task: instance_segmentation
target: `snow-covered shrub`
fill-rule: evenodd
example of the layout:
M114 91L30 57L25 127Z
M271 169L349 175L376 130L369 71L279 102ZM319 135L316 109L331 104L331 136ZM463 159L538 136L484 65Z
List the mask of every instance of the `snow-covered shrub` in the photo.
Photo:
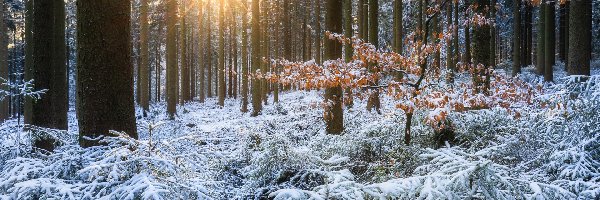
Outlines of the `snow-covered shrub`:
M183 157L172 151L170 141L152 142L132 139L126 133L113 132L115 137L101 138L101 142L108 145L88 148L82 148L77 145L76 140L65 141L66 145L60 146L50 155L45 155L33 152L9 160L2 166L0 178L0 192L10 199L119 199L187 199L210 198L206 195L207 191L195 179L200 175L193 170L189 161L193 156L187 155Z
M424 159L428 159L428 163L418 168L417 173L410 177L392 179L381 183L367 184L357 182L348 170L332 171L327 173L327 184L316 187L311 190L291 189L281 189L269 195L275 199L469 199L473 198L484 199L513 199L528 198L564 199L575 198L574 194L558 186L516 178L508 167L495 163L485 158L494 149L487 149L473 153L467 153L458 148L444 148L437 150L429 149L427 153L420 156Z
M546 166L547 172L554 181L552 182L555 184L568 189L568 190L581 196L589 199L600 197L600 136L595 137L581 142L581 143L571 147L560 145L563 150L557 151L552 154L549 159L550 161Z

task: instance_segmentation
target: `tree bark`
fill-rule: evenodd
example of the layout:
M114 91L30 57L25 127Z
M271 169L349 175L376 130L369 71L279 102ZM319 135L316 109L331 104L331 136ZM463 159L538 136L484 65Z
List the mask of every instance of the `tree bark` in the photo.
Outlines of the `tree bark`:
M539 16L537 34L537 44L536 53L537 55L536 70L538 74L543 75L545 70L545 18L545 6L541 5L539 9Z
M569 25L568 24L569 4L570 1L569 1L564 2L566 3L560 4L559 15L559 24L560 22L559 31L559 59L564 62L567 63L568 47L567 42L568 44L568 29Z
M490 30L491 26L487 24L479 24L473 26L473 48L475 51L473 52L474 72L473 80L476 92L481 93L488 93L489 89L489 68L491 64L490 61L490 53L489 42L491 38ZM477 0L478 6L475 8L475 12L483 16L486 10L486 6L490 6L490 0Z
M369 42L377 48L379 47L378 20L378 13L379 7L378 0L369 0ZM372 90L367 103L367 108L370 112L374 108L379 114L381 105L380 99L379 88ZM371 72L378 73L379 71L375 63L368 63ZM378 78L375 78L371 84L375 86L379 84Z
M526 42L525 59L525 65L528 66L533 64L533 18L532 20L533 14L531 2L527 2L525 6L526 11L525 18L525 26L526 38L524 41Z
M190 98L190 64L188 61L188 49L187 26L187 8L185 4L188 3L184 0L180 4L181 9L180 10L181 12L179 17L180 21L179 28L180 26L179 33L179 48L180 52L181 76L181 86L180 91L181 97L179 98L179 102L182 106L186 102L188 102Z
M205 71L206 71L205 58L205 42L204 15L204 4L200 1L198 18L199 34L198 32L199 44L199 62L198 60L199 68L199 85L198 89L199 97L199 101L200 103L204 103L206 98Z
M261 18L262 18L261 22L262 24L261 29L262 33L261 38L261 54L262 56L259 62L261 67L261 73L264 74L268 73L269 68L269 64L263 60L263 58L268 60L269 58L269 16L268 14L270 9L266 0L263 0L261 6L263 10ZM261 79L261 99L265 105L269 104L268 103L268 97L267 95L269 91L269 85L267 79Z
M393 38L393 49L396 53L401 54L402 54L403 46L403 36L404 32L403 27L403 1L401 0L394 0L394 10L393 8L394 15L393 20L394 26L393 24L394 29ZM448 20L449 22L452 20Z
M80 136L80 146L85 147L98 145L97 140L87 140L86 137L93 138L103 135L109 135L109 130L122 131L126 133L132 138L137 139L136 121L134 104L133 71L131 59L131 29L130 25L131 15L130 11L131 7L129 0L95 1L91 0L85 1L77 1L78 33L77 48L78 56L77 84L78 116Z
M453 39L447 39L446 42L446 64L447 72L446 79L448 83L454 83L454 75L456 71L456 64L454 64L454 59L456 51L453 47ZM453 10L453 5L452 3L448 3L446 12L447 18L446 20L447 24L447 30L448 32L453 31L454 26L452 26L453 22L452 18Z
M352 1L350 0L344 0L343 3L344 17L343 15L344 21L344 36L347 38L352 38L353 36L353 31L352 24L353 20L352 13ZM349 62L352 60L353 54L353 49L352 44L344 44L344 56L345 62ZM350 108L353 106L353 103L352 88L346 88L345 91L346 96L345 97L344 102L347 107ZM396 30L396 28L393 29Z
M513 3L514 4L513 11L513 54L512 58L513 60L512 72L512 76L516 76L517 74L521 73L521 20L520 18L521 14L520 10L521 4L521 0L514 0Z
M248 48L247 50L248 44L248 32L247 34L248 20L247 14L248 12L247 1L242 1L243 6L242 21L242 48L241 46L242 56L242 86L241 90L242 96L242 100L241 111L245 113L248 112L248 75L249 77L248 70Z
M9 81L9 76L8 55L8 37L7 33L8 31L7 24L5 18L6 8L3 0L0 4L0 20L0 78L4 80L0 80L0 84L5 83ZM5 120L9 119L10 115L10 109L9 105L10 97L4 97L0 102L0 123L4 122ZM4 86L0 86L0 90L8 90L8 87Z
M167 88L167 111L170 119L174 119L176 114L176 108L178 100L178 89L179 83L178 78L178 74L177 45L176 41L177 33L177 29L176 25L177 21L177 4L176 0L168 0L167 3L167 18L166 16L167 26L166 51L167 55L167 80L166 84Z
M38 1L30 0L30 10L28 19L30 30L27 44L29 48L29 53L25 55L30 62L29 69L24 72L29 73L26 77L34 80L34 90L38 91L48 89L41 99L26 101L26 108L25 112L27 123L35 126L65 130L67 129L68 94L66 56L65 29L65 10L63 1L55 0ZM35 147L50 151L54 149L54 141L50 139L42 139L34 142Z
M232 57L233 62L232 65L232 74L233 78L232 83L233 81L232 88L232 94L234 99L236 99L238 94L238 58L237 43L238 39L237 32L237 23L236 18L235 11L236 10L232 11L232 41L232 46L231 48L233 52Z
M491 11L489 15L490 18L493 19L493 23L490 29L491 40L490 41L490 68L494 70L496 63L496 4L497 0L491 0L490 9Z
M358 24L358 37L364 40L366 40L369 38L366 38L365 31L368 27L366 27L365 22L364 24L366 18L368 18L368 13L365 17L365 14L367 9L365 5L367 0L358 0L357 16Z
M344 3L344 37L348 38L352 38L352 34L353 36L354 32L352 29L352 0L344 0L343 5ZM351 59L352 60L353 49L352 48L352 44L344 44L344 60L349 63Z
M544 13L546 15L544 18L544 33L545 31L544 38L544 49L545 47L544 54L544 80L548 82L553 82L553 67L555 63L555 6L554 1L548 1L545 5L546 9Z
M592 48L591 44L592 18L592 0L582 0L580 1L571 1L570 5L570 9L578 12L569 12L569 28L568 73L570 75L590 75L590 68L591 52Z
M344 129L343 120L342 95L342 88L339 86L334 86L332 87L328 87L325 92L325 101L327 105L325 111L326 130L328 134L341 134ZM326 0L326 29L334 33L338 33L342 32L342 0ZM335 40L327 39L325 42L325 59L332 60L342 58L342 45Z
M149 42L148 37L149 33L148 16L148 0L141 0L140 3L141 4L140 9L140 65L139 67L140 71L138 71L140 79L138 80L140 83L140 88L137 89L140 91L140 104L142 108L143 116L145 117L149 108L149 103L150 91L148 86L149 80L149 67L150 69L149 60Z
M252 0L252 34L251 32L252 47L251 72L255 73L261 68L260 61L261 56L260 45L260 41L261 35L260 30L260 11L259 0ZM252 93L252 101L253 111L251 116L258 116L262 110L261 89L261 79L253 78L251 83Z
M212 33L211 18L212 14L210 4L208 1L206 7L207 17L207 26L206 24L207 29L206 33L207 35L207 39L206 44L207 48L206 57L205 56L206 62L207 62L205 67L207 72L206 81L206 96L210 99L213 95L213 81L217 82L215 78L214 80L213 71L213 66L212 62L213 58L213 54Z
M315 17L316 21L315 32L316 36L314 37L316 38L315 43L315 60L317 64L321 64L322 62L322 51L321 47L322 43L321 30L321 0L316 0L315 9Z
M222 107L224 106L225 95L226 91L225 76L225 65L224 52L225 54L224 48L225 50L224 43L224 34L225 30L224 17L224 8L225 2L224 0L220 0L219 3L219 39L218 37L219 43L219 48L218 52L219 56L218 65L218 88L219 86L218 95L218 105Z

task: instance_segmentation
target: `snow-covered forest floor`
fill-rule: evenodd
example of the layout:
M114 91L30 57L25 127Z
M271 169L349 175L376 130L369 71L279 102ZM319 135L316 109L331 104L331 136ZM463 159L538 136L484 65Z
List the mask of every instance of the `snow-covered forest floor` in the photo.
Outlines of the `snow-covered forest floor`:
M404 145L404 113L396 107L393 99L383 95L381 114L365 111L366 100L356 100L353 108L344 110L345 132L339 136L325 134L321 108L322 92L316 91L283 92L279 104L273 105L271 99L259 117L240 112L239 99L228 99L224 108L217 107L214 97L203 104L195 102L179 107L176 121L167 120L165 104L153 104L148 118L142 118L138 111L138 130L141 140L134 140L122 134L118 137L104 139L108 146L83 149L78 146L77 127L74 108L69 113L69 132L47 130L21 131L23 127L18 120L10 120L0 125L0 199L257 199L264 198L287 199L569 199L600 199L600 76L594 76L586 83L574 83L574 78L565 78L561 66L557 66L557 84L544 86L547 94L535 99L545 102L547 107L536 106L520 108L520 117L501 108L450 114L450 118L456 139L450 143L438 144L440 134L422 121L428 111L418 112L412 127L413 139L411 147ZM48 155L32 152L30 142L34 137L55 137L60 144L53 154ZM540 78L526 72L522 78L532 83L541 83ZM593 74L600 74L600 67L594 67Z

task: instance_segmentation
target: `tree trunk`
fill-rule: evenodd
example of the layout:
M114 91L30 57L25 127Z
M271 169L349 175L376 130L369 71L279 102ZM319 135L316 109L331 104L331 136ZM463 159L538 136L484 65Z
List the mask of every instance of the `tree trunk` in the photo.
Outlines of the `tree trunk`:
M539 9L538 29L537 30L537 46L536 50L537 56L536 70L539 75L543 75L545 70L545 52L544 54L545 48L545 15L545 6L541 5Z
M236 99L238 94L238 61L237 40L238 42L237 35L237 26L235 13L232 13L232 41L232 46L231 48L233 52L232 57L233 62L232 65L232 74L233 78L232 83L233 81L232 88L232 94L234 99ZM234 12L236 11L231 11Z
M394 29L393 38L393 49L396 53L401 54L402 54L403 46L403 33L404 35L403 28L403 1L401 0L394 0L394 5L393 13L394 11L393 24Z
M206 33L207 35L207 39L206 43L207 49L205 60L207 62L205 67L207 71L206 82L206 96L210 99L213 95L213 83L216 79L213 78L213 68L212 59L213 54L212 33L212 27L211 22L212 22L211 18L212 14L211 11L212 9L209 2L208 1L206 7L207 17L207 26L206 24L207 29Z
M190 68L188 60L188 53L187 30L187 21L186 0L182 0L181 3L180 24L179 46L180 52L181 76L181 97L179 98L179 102L182 106L186 102L188 102L190 98L190 92L189 94L190 86Z
M190 61L189 68L190 75L189 94L188 101L193 101L194 98L196 94L197 72L197 60L198 62L196 55L196 46L194 42L196 38L195 32L193 26L192 28L193 23L190 23L189 26L188 46L189 50L188 57Z
M161 64L162 58L161 51L160 49L162 41L160 37L163 34L157 34L157 39L155 47L155 52L156 56L155 65L156 69L155 70L155 101L159 103L162 99L161 91L161 84L162 68ZM162 33L163 27L163 22L158 22L158 27L159 33Z
M417 7L417 23L416 27L417 33L417 39L422 36L422 31L424 31L423 26L423 18L425 10L425 8L423 0L418 0Z
M358 0L357 16L358 24L358 37L361 39L367 39L365 35L365 29L367 28L364 22L368 15L367 13L366 17L364 14L366 9L367 9L365 5L367 0Z
M437 48L434 54L434 64L433 62L434 72L435 70L437 74L438 73L441 71L441 53L439 48ZM434 15L432 21L433 25L432 30L433 28L432 34L432 38L436 38L440 31L439 15Z
M458 29L459 25L459 2L455 0L453 10L454 8L453 16L454 14L454 20L453 24L455 28L454 27L453 38L453 43L454 57L452 58L453 62L452 64L456 72L456 65L460 59L459 54L460 56L459 43L459 33Z
M321 64L322 62L322 52L321 47L322 43L321 30L321 0L316 0L315 9L315 17L316 21L315 32L316 36L314 37L316 38L315 43L315 60L317 64Z
M474 72L473 80L476 92L481 93L488 93L489 89L489 68L491 64L490 61L490 53L489 42L491 38L490 30L491 26L487 24L481 25L474 26L473 33L473 48L475 51L473 52ZM477 0L478 5L475 10L475 12L482 16L485 15L486 7L490 5L490 0Z
M251 52L252 57L251 61L252 65L251 72L255 73L261 68L260 61L261 56L260 53L260 41L261 35L260 30L260 13L259 0L252 0L252 31L251 35L252 45L252 54ZM261 89L261 80L257 78L252 78L252 101L253 111L251 116L258 116L262 110Z
M38 1L30 0L31 7L29 20L31 33L27 43L30 49L30 54L26 54L31 62L30 69L24 72L29 73L28 77L34 80L34 90L38 91L45 89L49 90L39 100L27 101L26 117L29 124L41 127L66 130L67 126L68 96L65 34L65 6L63 1L56 0ZM50 139L44 139L33 142L35 147L50 151L54 149L54 141Z
M263 32L261 42L261 46L262 56L260 62L261 69L261 73L265 74L268 73L269 64L262 58L269 59L269 17L268 13L270 8L268 7L268 3L264 0L261 5L263 10L261 18L262 20L262 25L261 29ZM269 104L268 103L268 96L267 96L269 89L268 81L265 79L261 79L261 99L265 105Z
M569 28L568 73L570 75L590 75L590 68L591 52L592 48L591 44L592 18L592 0L582 0L580 1L571 1L570 6L570 10L576 11L578 12L569 12Z
M68 72L66 62L67 58L66 49L67 48L65 38L65 25L66 19L65 2L60 0L54 0L54 6L53 47L52 53L53 61L52 67L53 69L53 82L50 90L54 90L53 94L53 104L54 122L55 128L64 130L68 129L68 116L69 102L68 97L69 93L68 76Z
M291 22L290 15L289 2L288 0L284 0L283 3L283 23L284 35L283 39L284 51L284 59L291 61L292 57L291 52L291 38L292 40L291 31Z
M234 27L233 24L234 19L233 14L233 10L231 10L231 15L228 22L229 24L229 37L228 41L229 45L228 50L228 62L227 67L228 65L227 75L228 79L227 80L227 94L229 98L233 98L233 81L234 79L233 74L233 70L235 66L233 64L233 45L235 42L233 38Z
M568 41L568 18L569 2L571 1L567 1L564 3L560 4L559 15L559 24L560 22L559 29L559 59L564 62L566 63L568 53L567 39Z
M222 107L224 106L225 94L226 94L225 73L225 65L224 52L225 54L224 48L225 50L224 43L224 34L225 30L224 17L224 8L225 2L224 0L220 0L219 3L219 39L218 37L219 44L219 48L218 53L219 57L218 64L218 105Z
M525 18L525 26L526 38L524 41L526 42L525 59L525 65L529 66L533 64L533 18L532 20L533 14L532 15L533 11L532 12L533 7L529 1L525 6L526 11Z
M369 42L377 48L379 47L378 22L378 13L379 7L378 0L369 0ZM367 103L367 108L370 112L374 108L379 114L381 105L380 99L379 88L372 90ZM379 71L375 63L368 63L371 72L378 73ZM376 79L370 84L377 86L379 82L378 78L374 78Z
M344 37L348 38L352 38L352 34L353 36L354 32L352 29L352 0L344 0L343 5L344 3ZM344 60L349 63L351 59L352 60L353 49L352 48L352 44L344 44Z
M521 73L521 39L521 20L520 18L521 14L520 10L521 4L521 0L514 0L513 3L514 4L513 11L513 57L512 76L516 76L517 74Z
M471 33L470 26L469 22L466 22L464 29L465 45L465 51L464 55L463 64L471 64L472 62L471 43Z
M204 17L203 13L204 9L204 5L200 0L199 10L198 21L199 31L198 35L199 41L198 48L199 46L199 62L198 60L199 68L199 102L204 104L206 96L205 75L206 68L205 61L205 40Z
M178 100L178 88L179 84L178 77L178 72L177 47L176 41L177 33L177 29L176 25L177 21L177 4L176 0L168 0L167 3L167 18L166 16L167 24L166 53L167 53L167 80L166 84L167 88L167 111L169 115L170 119L174 119L176 114L176 108Z
M369 0L369 42L374 45L377 49L379 46L379 33L378 35L379 21L378 23L379 5L378 0Z
M149 33L148 16L148 0L141 0L140 3L141 4L140 11L140 60L140 64L138 73L140 73L139 78L140 86L141 87L137 89L140 91L140 104L142 108L143 116L145 117L149 108L149 89L148 85L149 79L149 67L150 69L149 60L149 48L148 46L149 42L148 37Z
M544 18L545 22L544 31L545 32L544 37L544 49L545 47L544 54L545 59L544 64L544 80L548 82L553 82L553 67L555 63L555 6L554 1L548 1L545 5L546 9L544 13L546 15Z
M87 140L86 137L93 138L103 135L110 135L109 130L122 131L126 133L132 138L137 139L136 123L134 102L133 73L131 58L131 29L130 25L131 15L130 11L131 7L129 0L116 0L112 1L77 1L77 16L78 38L77 42L78 62L77 78L78 116L80 136L80 146L87 147L99 144L94 140Z
M447 74L446 78L448 83L454 83L454 75L456 71L456 63L455 65L453 59L455 56L456 50L453 48L452 39L448 39L447 41L446 39L446 62ZM452 20L453 9L453 5L452 3L448 3L446 12L447 18L446 20L447 24L447 30L448 32L453 31Z
M309 56L307 53L307 34L308 30L307 17L305 14L302 14L302 31L301 35L302 39L302 61L308 61L309 57ZM304 0L303 12L303 13L307 13L307 7L308 3L307 0Z
M7 36L8 30L7 25L5 17L0 17L0 78L4 80L0 80L0 84L5 83L9 81L9 76L8 55L8 34ZM6 120L10 117L10 110L9 105L10 97L4 97L0 102L0 124ZM5 16L6 8L5 10L4 0L0 4L0 16ZM0 90L8 90L8 87L4 86L0 86Z
M490 31L491 38L490 43L490 69L494 69L496 65L496 1L498 0L492 0L491 3L490 7L491 11L489 15L489 17L493 19L494 24L491 26Z
M338 86L326 88L325 95L325 101L327 105L325 111L326 130L328 134L341 134L344 129L343 120L342 95L342 88ZM334 33L338 33L342 32L342 0L326 0L326 29ZM342 45L335 40L327 39L325 42L325 59L332 60L342 58Z
M343 15L344 21L344 36L347 38L352 38L353 34L352 21L353 23L352 10L352 1L350 0L344 0L343 3L344 17ZM353 49L352 44L344 44L344 54L345 62L349 62L352 60L353 54ZM344 102L347 107L350 108L353 106L353 103L352 88L346 88L345 91L346 96L345 97Z
M241 111L245 113L248 112L248 63L249 65L248 58L248 32L247 34L248 21L247 12L248 14L247 7L247 1L242 1L243 6L242 21L242 50L241 48L242 54L242 86L241 90L242 96L242 100Z

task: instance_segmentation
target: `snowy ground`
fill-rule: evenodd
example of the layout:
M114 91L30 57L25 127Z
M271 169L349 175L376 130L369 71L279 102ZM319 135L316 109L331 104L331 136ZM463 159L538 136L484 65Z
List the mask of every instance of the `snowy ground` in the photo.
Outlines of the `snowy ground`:
M22 131L17 119L0 124L0 199L100 199L256 199L265 198L288 199L384 199L388 198L407 199L425 198L462 199L470 198L493 199L600 199L600 77L596 77L584 90L577 90L580 97L568 103L563 102L565 93L576 89L567 83L545 87L557 97L547 100L549 104L560 102L566 105L563 109L526 108L519 119L501 109L495 109L454 114L450 117L454 124L457 140L449 147L436 149L434 130L422 122L426 112L418 113L412 129L414 136L412 147L403 145L404 115L387 96L383 98L382 114L366 112L364 100L356 100L354 108L344 110L346 130L342 136L325 135L321 109L322 91L300 91L281 94L281 104L273 105L270 98L261 115L255 118L240 112L239 99L228 99L224 108L217 107L214 97L202 104L194 102L178 107L177 120L167 120L164 103L153 104L148 118L142 118L138 109L138 128L140 140L132 140L124 136L108 139L109 146L84 149L78 147L76 119L73 108L69 114L70 129L68 133L56 133L63 144L50 156L31 153L30 139L36 135ZM563 80L564 74L559 64L556 80ZM532 83L540 79L524 75ZM600 74L597 66L592 74Z

